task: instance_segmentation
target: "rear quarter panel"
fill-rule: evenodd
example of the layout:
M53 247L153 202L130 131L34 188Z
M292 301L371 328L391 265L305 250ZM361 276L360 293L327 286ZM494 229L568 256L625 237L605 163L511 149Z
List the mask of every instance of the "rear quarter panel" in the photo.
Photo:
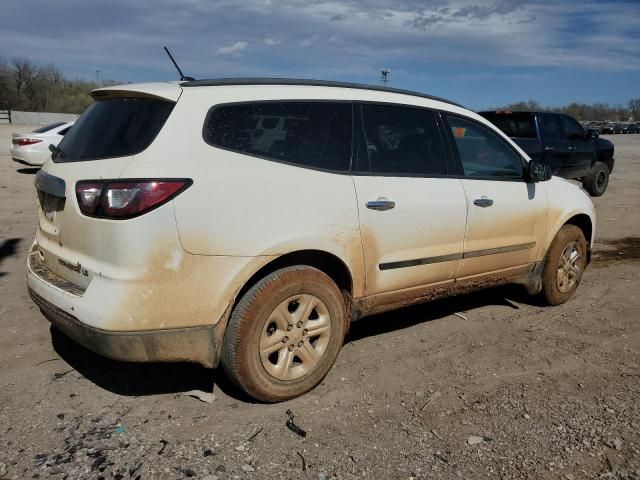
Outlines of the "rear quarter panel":
M358 219L356 196L352 178L347 174L338 174L298 167L215 148L204 141L202 132L208 110L215 104L243 101L258 98L268 100L270 91L274 100L286 97L288 89L266 89L256 98L256 87L199 87L185 90L163 130L150 147L136 158L122 175L128 177L187 177L193 179L193 185L173 200L180 240L184 249L191 254L209 256L254 257L272 258L295 251L313 249L326 251L340 258L350 269L354 283L354 297L364 295L364 264Z

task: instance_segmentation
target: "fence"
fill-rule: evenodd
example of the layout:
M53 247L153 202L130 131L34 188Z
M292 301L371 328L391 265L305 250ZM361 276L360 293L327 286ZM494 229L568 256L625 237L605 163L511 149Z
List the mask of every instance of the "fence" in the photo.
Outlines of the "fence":
M73 114L42 112L27 112L11 110L0 110L0 124L5 123L9 123L27 125L43 125L58 122L64 122L76 120L79 115Z

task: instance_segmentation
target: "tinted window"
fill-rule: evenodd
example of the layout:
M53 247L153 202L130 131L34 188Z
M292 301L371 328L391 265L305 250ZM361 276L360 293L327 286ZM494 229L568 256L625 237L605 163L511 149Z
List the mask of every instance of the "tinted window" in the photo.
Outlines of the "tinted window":
M572 118L567 116L562 116L564 127L566 139L570 140L583 139L584 137L584 131L582 126L576 121Z
M417 175L446 174L445 164L441 139L433 113L425 110L401 107L370 105L362 105L363 128L366 150L360 149L357 171L387 174L413 174Z
M482 112L480 114L491 122L508 136L518 138L537 138L533 116L531 113L516 112L511 113L495 112Z
M544 140L562 140L566 139L564 126L561 115L549 114L543 114L541 117L541 126Z
M463 168L466 177L508 177L521 178L523 174L523 168L520 156L502 139L496 134L485 127L475 122L455 116L447 116L452 131Z
M146 149L154 139L164 124L174 106L172 102L152 99L130 98L118 98L106 100L96 101L84 112L63 138L59 146L61 153L56 157L55 162L68 162L100 159L134 155Z
M67 122L57 122L39 128L32 131L32 133L44 133L58 127L62 125Z
M352 103L308 102L256 102L214 107L210 112L205 123L204 134L205 141L211 145L271 159L300 165L339 171L349 170L351 156Z

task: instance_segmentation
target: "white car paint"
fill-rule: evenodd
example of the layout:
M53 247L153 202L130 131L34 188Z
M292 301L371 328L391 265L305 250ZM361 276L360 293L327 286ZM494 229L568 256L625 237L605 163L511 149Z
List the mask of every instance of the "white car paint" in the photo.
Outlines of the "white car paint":
M14 161L31 166L40 166L44 164L46 160L50 158L51 154L49 149L49 145L57 146L60 142L65 134L75 122L64 122L42 133L34 132L23 134L13 134L10 149L10 154ZM18 142L22 140L30 140L37 141L37 143L21 146Z
M590 242L593 246L595 219L593 204L577 186L559 179L536 183L469 180L458 178L413 178L338 174L274 162L210 146L202 139L203 123L210 108L216 104L263 100L332 100L380 102L433 109L457 114L480 122L505 140L528 161L526 154L497 128L471 111L443 101L388 91L305 85L238 85L182 87L178 83L107 86L92 93L97 100L132 94L177 102L163 127L148 148L134 155L97 161L62 163L48 162L42 171L64 181L66 201L64 209L48 216L40 208L40 220L31 256L37 256L51 274L63 280L55 284L28 264L28 287L33 293L81 324L110 333L165 331L219 325L223 330L225 316L245 285L262 267L288 253L312 250L329 253L346 265L354 285L350 294L364 315L417 296L420 290L434 285L455 290L455 281L512 271L526 272L542 260L559 227L576 215L587 216L592 226ZM141 216L127 220L93 219L81 213L74 193L77 181L98 179L193 178L193 185L164 205ZM380 264L416 258L445 257L459 255L448 261L428 263L401 270L380 270ZM531 243L531 248L463 259L462 252L496 249ZM394 199L398 207L386 212L368 210L365 203L380 198ZM185 347L184 358L209 364L193 345ZM494 199L495 207L479 210L472 202L483 195ZM81 286L82 294L71 293L64 283Z

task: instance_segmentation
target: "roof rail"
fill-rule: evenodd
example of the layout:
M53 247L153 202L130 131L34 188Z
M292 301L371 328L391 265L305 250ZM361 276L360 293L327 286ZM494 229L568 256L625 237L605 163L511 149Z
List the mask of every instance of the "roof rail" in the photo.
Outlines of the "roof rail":
M315 86L346 88L377 91L408 95L442 102L464 108L462 105L446 99L413 91L373 85L335 81L328 81L308 79L268 78L221 78L219 79L206 79L181 82L181 87L220 86L251 85L282 85Z

